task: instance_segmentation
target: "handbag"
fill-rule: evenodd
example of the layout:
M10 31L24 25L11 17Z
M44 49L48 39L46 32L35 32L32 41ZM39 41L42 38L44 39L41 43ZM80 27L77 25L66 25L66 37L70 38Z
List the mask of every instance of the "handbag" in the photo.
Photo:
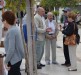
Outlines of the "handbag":
M67 45L76 45L76 35L74 33L70 36L66 36L65 39L64 44ZM74 31L75 29L75 24L74 26Z

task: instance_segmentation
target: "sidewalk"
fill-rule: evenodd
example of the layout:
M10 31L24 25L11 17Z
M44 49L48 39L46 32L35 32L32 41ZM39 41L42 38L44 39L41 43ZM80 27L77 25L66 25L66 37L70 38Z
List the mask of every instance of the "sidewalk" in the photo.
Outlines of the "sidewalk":
M43 68L40 70L38 70L38 75L81 75L81 42L80 45L78 45L77 50L77 67L78 71L74 72L69 72L67 67L61 66L62 63L64 63L64 57L63 52L62 38L62 34L63 33L59 32L57 44L62 47L62 48L57 48L57 63L58 61L59 65L52 65L54 64L47 65ZM42 63L46 64L45 63L45 59L44 61L45 57L45 53L42 59ZM22 72L22 75L26 75L24 71L20 71ZM80 37L81 35L81 29L79 31L80 33ZM23 66L24 62L22 64L22 68L25 68Z

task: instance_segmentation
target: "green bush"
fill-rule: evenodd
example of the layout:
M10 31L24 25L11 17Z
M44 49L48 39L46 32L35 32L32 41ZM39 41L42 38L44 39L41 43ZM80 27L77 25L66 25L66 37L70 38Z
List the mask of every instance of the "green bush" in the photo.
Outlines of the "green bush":
M53 15L58 16L59 15L59 11L52 11Z

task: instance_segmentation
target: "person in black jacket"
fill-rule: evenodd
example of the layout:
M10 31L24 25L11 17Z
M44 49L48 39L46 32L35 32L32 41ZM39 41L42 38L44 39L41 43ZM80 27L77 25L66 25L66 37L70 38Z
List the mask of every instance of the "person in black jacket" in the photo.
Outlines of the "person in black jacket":
M68 49L68 45L65 45L64 43L65 39L65 35L63 35L63 50L65 59L65 63L61 64L61 65L69 67L71 65L70 62L69 53ZM67 17L68 15L71 11L71 9L67 7L62 11L64 12L63 21L64 24L63 29L65 29L68 25L68 21Z
M74 33L77 37L78 33L78 28L75 22L76 15L72 12L71 11L68 15L68 26L65 28L67 29L61 30L64 35L66 36L70 36ZM68 71L77 71L77 64L76 60L77 62L76 55L76 50L78 41L75 42L77 42L76 45L68 45L69 53L71 65L69 69L68 67Z

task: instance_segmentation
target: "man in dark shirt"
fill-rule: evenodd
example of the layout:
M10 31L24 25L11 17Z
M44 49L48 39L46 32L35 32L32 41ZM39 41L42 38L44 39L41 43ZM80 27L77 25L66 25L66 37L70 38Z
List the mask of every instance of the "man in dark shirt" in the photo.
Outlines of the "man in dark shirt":
M60 65L68 66L67 67L71 65L70 62L69 53L68 49L68 45L65 45L64 43L65 39L65 35L63 35L63 47L64 51L65 63L64 63ZM71 12L71 9L67 7L63 10L64 14L64 18L63 16L64 20L63 24L64 23L63 29L65 29L67 27L68 23L67 17L69 12Z

